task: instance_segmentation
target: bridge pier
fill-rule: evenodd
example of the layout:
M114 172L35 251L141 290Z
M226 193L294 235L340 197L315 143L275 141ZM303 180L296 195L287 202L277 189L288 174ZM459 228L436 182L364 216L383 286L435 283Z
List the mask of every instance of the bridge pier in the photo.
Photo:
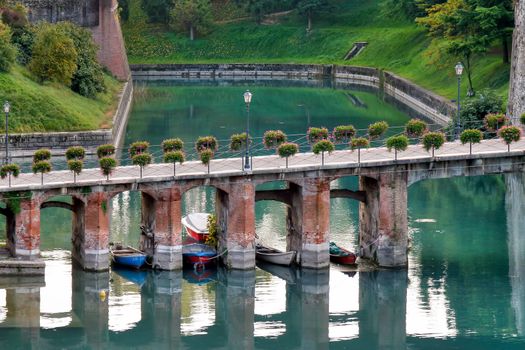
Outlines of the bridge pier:
M142 223L145 227L150 228L153 235L154 246L148 243L152 240L145 235L141 235L141 248L146 248L146 252L153 255L153 263L158 268L164 270L173 270L182 268L182 240L181 211L181 193L179 186L157 190L152 195L142 192Z
M378 173L375 178L366 176L360 176L360 190L366 192L366 202L361 202L359 209L360 223L359 228L361 257L375 261L381 267L408 267L408 226L407 203L407 192L408 186L407 175L406 171L397 171L392 170Z
M19 209L14 215L14 220L7 219L8 233L8 247L12 256L24 260L37 260L40 256L40 200L35 194L30 198L23 198L19 199Z
M222 260L229 268L234 269L246 270L255 268L255 185L249 180L242 179L238 181L231 179L232 182L225 188L227 192L217 188L216 195L216 211L222 237L219 240L219 254L227 248L227 253Z
M298 261L302 267L318 269L329 266L329 254L330 204L330 181L327 179L313 178L306 178L300 186L290 183L291 201L292 205L288 206L287 223L288 230L287 243L287 250L294 250L298 252Z

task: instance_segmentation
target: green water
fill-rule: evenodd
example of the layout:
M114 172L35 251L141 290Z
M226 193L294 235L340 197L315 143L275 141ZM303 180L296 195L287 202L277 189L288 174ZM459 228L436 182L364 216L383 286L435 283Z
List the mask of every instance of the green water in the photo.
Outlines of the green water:
M42 214L42 251L47 264L45 282L28 279L12 280L0 279L0 349L7 349L169 349L278 349L523 349L525 345L525 238L521 238L525 225L525 194L522 177L487 176L418 182L409 188L409 226L411 245L409 270L350 273L338 265L324 271L301 271L264 267L251 272L207 271L199 277L190 271L129 274L118 271L93 275L72 268L70 259L71 213L55 208L45 209ZM198 136L211 133L222 139L243 130L245 120L242 93L247 86L168 86L164 82L139 87L125 142L141 139L157 144L167 137L180 136L189 142ZM300 87L249 86L254 93L252 134L259 136L267 129L281 128L289 133L302 133L308 125L307 104L311 126L332 126L349 122L363 128L373 120L384 119L397 126L409 119L406 115L369 92ZM112 239L137 244L140 213L140 194L127 192L117 196L112 203ZM332 199L330 238L353 250L357 244L358 206L354 200ZM262 241L281 248L285 246L285 207L279 203L259 202L256 206L256 230ZM184 195L184 212L214 211L213 190L197 187ZM356 189L356 178L346 178L334 183L334 187ZM109 291L106 298L99 296L101 290ZM356 107L355 96L362 102Z

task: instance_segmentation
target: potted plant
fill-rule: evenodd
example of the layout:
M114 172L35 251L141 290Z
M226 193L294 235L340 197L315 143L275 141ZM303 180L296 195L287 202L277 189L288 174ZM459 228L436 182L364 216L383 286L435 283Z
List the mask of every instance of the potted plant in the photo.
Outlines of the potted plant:
M20 172L20 166L17 164L4 164L0 169L0 177L4 180L7 176L8 178L8 184L10 188L11 186L11 178L13 175L16 179L19 176Z
M105 144L98 147L97 148L97 155L99 159L106 157L110 157L110 156L114 155L116 150L114 145L110 144Z
M117 166L117 162L114 158L110 157L103 157L99 159L99 163L102 173L107 177L107 181L109 178L113 171L116 167Z
M507 124L508 123L508 119L505 115L504 113L490 113L485 116L484 121L484 125L486 129L493 132L497 131L501 127Z
M434 157L435 150L439 149L445 142L445 136L443 133L439 132L428 132L430 133L426 133L423 137L423 147L424 147L426 151L432 150L432 157Z
M77 174L78 176L82 172L83 168L83 162L86 153L84 148L80 146L74 146L67 149L65 155L66 156L68 169L73 172L74 179L74 183L76 183Z
M371 141L380 137L387 131L389 127L388 123L384 121L380 121L369 125L368 130L368 134Z
M321 140L314 144L312 148L313 153L317 155L321 152L322 158L322 166L324 166L324 153L326 152L330 153L334 151L336 149L335 148L334 144L330 141L326 139L325 140Z
M230 150L233 151L239 151L245 149L247 146L246 142L247 138L247 136L245 132L240 134L235 134L230 137ZM252 141L251 137L248 137L249 142L248 144L249 146L252 142Z
M286 168L288 168L288 158L294 155L298 152L299 148L297 144L289 142L284 142L286 143L282 143L277 149L277 152L279 156L286 159Z
M358 137L356 138L352 138L350 142L351 149L353 150L357 149L358 151L358 164L360 164L361 157L360 152L361 149L364 148L369 147L370 142L369 141L367 138L362 137Z
M168 139L164 140L161 144L164 153L166 153L176 151L183 151L184 146L184 142L179 138L174 138L172 139Z
M329 135L328 129L324 127L319 128L317 127L310 127L307 131L307 137L308 141L310 144L314 144L322 140L328 139Z
M213 151L209 149L205 149L199 153L200 159L203 164L207 166L208 170L208 175L210 172L210 163L213 158L214 154L214 152Z
M263 140L263 142L266 148L269 149L276 149L282 144L287 141L287 135L283 132L280 130L269 130L264 133Z
M394 158L397 162L397 153L401 151L405 151L408 147L409 141L408 137L405 135L396 135L398 136L393 136L389 137L386 141L386 145L389 151L393 150L394 148L395 158Z
M178 151L170 151L165 153L164 156L164 162L169 163L173 163L173 176L176 176L176 164L177 162L181 164L185 161L185 157L184 153L180 150L176 150Z
M44 175L45 173L49 173L52 169L52 167L51 163L47 160L38 160L40 161L35 161L32 166L33 173L35 174L40 173L41 175L41 185L45 184L44 183Z
M408 136L412 138L418 138L424 135L428 130L427 124L423 121L421 119L415 118L408 121L405 126L405 131Z
M149 142L145 141L138 141L133 143L132 143L129 148L129 153L132 159L135 155L146 153L150 145Z
M132 156L132 162L134 165L138 165L140 169L140 178L142 178L143 174L143 168L148 165L152 163L152 155L146 152L142 152L144 153L138 153Z
M333 137L335 142L338 143L346 143L350 141L355 135L356 134L356 130L354 126L352 125L339 125L341 126L336 126L333 131Z
M51 159L51 154L50 150L46 149L38 149L33 155L33 162L35 163L41 161L47 161Z
M476 129L467 129L462 132L460 136L460 140L462 144L464 144L469 143L470 153L471 156L472 154L472 144L475 143L480 143L483 138L483 134L480 130Z
M195 143L195 147L197 152L200 153L205 150L209 150L213 152L215 152L218 148L218 142L216 138L212 136L206 136L202 137L199 137Z
M510 143L519 141L521 137L522 131L519 127L513 126L504 126L498 130L498 136L507 144L508 148L508 152L510 152Z

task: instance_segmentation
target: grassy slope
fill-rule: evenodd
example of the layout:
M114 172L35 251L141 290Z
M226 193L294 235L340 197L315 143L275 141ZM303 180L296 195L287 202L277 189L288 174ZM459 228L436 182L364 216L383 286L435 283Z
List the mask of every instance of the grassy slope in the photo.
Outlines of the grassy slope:
M112 117L118 102L117 96L122 85L112 78L106 76L107 92L99 95L95 100L83 97L73 92L69 88L56 84L49 84L41 85L32 80L27 70L19 66L15 66L10 73L0 73L0 101L9 100L12 106L9 122L9 132L76 131L111 127Z
M381 0L364 0L340 1L341 8L336 15L314 21L314 31L307 37L303 19L294 14L281 18L280 23L272 25L257 25L251 21L243 21L235 23L217 24L209 35L192 42L188 40L186 36L172 32L161 26L146 24L145 18L138 5L139 0L132 0L131 18L123 27L131 63L206 63L210 62L307 63L320 63L343 64L378 67L392 71L444 96L454 98L456 91L456 85L453 69L455 62L449 62L445 68L431 63L425 52L430 43L423 29L418 27L412 22L381 17L378 13L378 4ZM476 61L473 78L475 89L488 88L494 89L504 97L508 88L509 66L503 64L497 52L485 56ZM369 45L362 54L350 61L343 61L342 58L355 41L368 41Z

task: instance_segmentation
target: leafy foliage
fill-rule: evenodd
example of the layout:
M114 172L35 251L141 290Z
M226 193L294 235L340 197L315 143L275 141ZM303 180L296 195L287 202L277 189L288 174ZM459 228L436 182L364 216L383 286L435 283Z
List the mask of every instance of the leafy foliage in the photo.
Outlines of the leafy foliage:
M116 167L117 166L117 162L114 158L106 156L99 159L99 165L103 174L103 175L107 176L111 175L111 174Z
M129 153L132 158L137 155L144 154L142 153L147 152L147 151L150 145L150 143L146 141L138 141L132 143L129 148Z
M424 135L422 140L423 146L424 147L426 151L428 151L432 149L438 149L444 144L446 139L444 134L440 132L429 132Z
M4 72L9 71L11 66L14 62L16 57L16 49L11 43L11 32L9 28L0 21L0 72Z
M183 32L189 33L190 40L194 40L195 33L206 34L209 30L212 24L211 5L209 0L177 0L173 9L170 14L170 24L175 28Z
M81 173L83 169L83 161L81 160L75 159L71 159L67 161L67 163L68 169L73 172L77 175Z
M3 179L7 177L10 174L15 177L18 177L20 173L20 166L17 164L4 164L0 169L0 177Z
M230 137L230 150L234 151L238 151L246 147L246 133L243 133L239 134L235 134ZM249 141L250 145L252 141L251 137L249 137Z
M467 99L461 108L460 117L463 125L465 125L469 128L481 128L483 124L484 118L487 114L494 113L500 113L502 110L502 99L492 91L488 90L485 90L480 92L477 96Z
M203 149L199 154L201 162L205 165L208 165L213 158L214 154L214 152L210 149Z
M208 217L207 222L208 237L206 239L205 244L206 244L212 247L216 248L218 244L218 238L219 226L217 220L217 215L213 214Z
M331 153L335 150L335 146L334 145L331 141L327 140L321 140L319 141L313 145L312 150L314 154L317 154L325 152Z
M467 129L462 132L460 136L460 140L462 144L470 143L471 144L476 143L480 143L483 138L483 134L480 130L476 129Z
M396 135L398 136L393 136L389 137L386 141L386 146L390 152L393 148L397 151L403 151L407 149L409 142L409 140L407 136L403 135Z
M206 136L204 137L199 137L196 142L195 145L196 151L200 153L201 152L205 150L209 150L213 152L215 152L218 148L218 142L216 138L212 136Z
M368 129L368 133L370 140L375 139L380 137L388 130L389 126L387 122L385 121L381 121L369 125Z
M170 139L164 140L161 144L161 146L163 150L163 152L182 151L184 147L184 142L179 138L173 138L175 139Z
M32 170L34 174L41 173L43 174L46 173L50 172L52 170L52 166L50 162L46 160L40 160L42 161L37 161L32 164Z
M498 136L509 146L512 142L516 142L520 140L522 134L522 130L518 127L514 126L503 126L498 132Z
M22 26L24 27L14 28L12 32L12 36L11 40L12 44L16 47L17 51L17 62L23 65L27 65L30 61L32 56L33 48L35 37L35 30L33 26Z
M122 21L127 21L129 18L129 14L130 8L129 10L130 5L129 4L129 0L118 0L119 9L120 17Z
M57 26L45 23L41 23L36 30L36 35L32 53L32 58L29 65L30 71L42 82L46 81L57 82L70 86L72 81L73 76L77 69L77 64L78 54L73 41L64 31Z
M316 127L310 127L307 131L307 135L308 141L310 144L314 144L322 140L328 139L329 135L328 129L324 127L320 128Z
M146 152L142 153L139 153L132 156L132 162L134 165L138 165L141 167L147 166L148 165L152 163L153 159L151 154Z
M97 147L97 155L99 159L102 158L110 156L115 154L115 146L111 144L105 144Z
M354 137L356 133L356 128L352 125L339 125L341 126L336 126L333 131L333 137L336 143L346 143Z
M356 138L352 138L350 142L350 146L352 150L369 147L370 143L368 139L363 137L358 137Z
M181 164L185 161L185 156L183 152L181 151L169 151L164 154L164 162L169 163L177 163L177 162Z
M169 14L174 5L172 0L141 0L141 6L148 18L150 22L154 23L158 23L167 24L169 21Z
M507 124L508 120L504 113L490 113L485 116L484 121L484 125L486 129L492 131L496 131L501 127Z
M298 152L299 148L297 144L289 142L284 142L286 143L282 143L277 149L277 152L280 157L287 158L294 155Z
M525 125L525 113L520 116L520 121L522 125Z
M279 130L269 130L264 133L263 138L263 142L266 148L269 149L273 149L278 147L283 143L287 141L287 136L283 131Z
M72 146L74 147L69 147L66 151L65 155L67 160L83 160L85 157L86 152L84 148L81 146Z
M312 23L313 17L323 12L328 12L332 7L328 0L298 0L296 4L298 12L306 17L308 22L307 27L307 31L310 31L312 28Z
M417 119L412 119L407 122L405 126L405 130L406 134L410 137L414 137L414 138L423 136L424 133L427 132L428 128L426 123L420 119L415 118Z
M51 158L51 154L50 150L46 149L40 149L36 151L35 151L33 155L33 162L37 162L41 161L50 160Z

